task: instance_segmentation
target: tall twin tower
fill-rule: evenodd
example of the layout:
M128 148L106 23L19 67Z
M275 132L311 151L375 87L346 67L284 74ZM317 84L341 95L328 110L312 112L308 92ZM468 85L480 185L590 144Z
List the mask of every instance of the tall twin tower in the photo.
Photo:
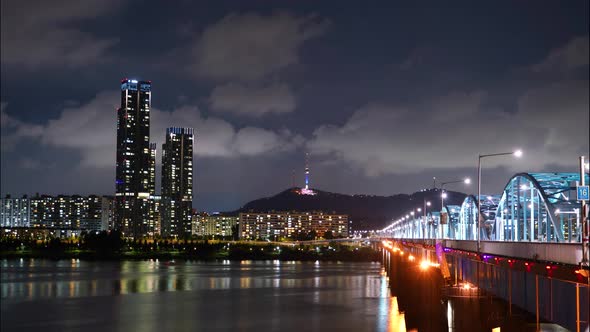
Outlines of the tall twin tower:
M121 105L117 113L116 185L115 208L115 227L121 231L125 237L140 238L160 232L164 237L181 237L190 236L191 229L193 186L193 150L194 136L193 129L173 127L166 130L166 138L162 148L162 176L161 201L156 195L156 144L150 142L151 81L141 81L125 79L121 81Z

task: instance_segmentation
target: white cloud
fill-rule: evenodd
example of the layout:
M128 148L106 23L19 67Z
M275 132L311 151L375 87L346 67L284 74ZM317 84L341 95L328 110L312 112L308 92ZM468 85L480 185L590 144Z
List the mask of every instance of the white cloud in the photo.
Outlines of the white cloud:
M235 151L241 155L253 156L262 154L268 152L277 152L290 150L296 146L296 141L291 140L292 135L284 135L284 133L276 133L276 132L254 127L246 127L239 130L236 134L234 140L235 144L234 147Z
M452 94L419 107L409 109L386 105L371 104L359 109L341 126L322 126L316 129L308 145L312 153L331 157L363 171L367 176L377 176L385 174L407 174L431 168L446 168L475 167L478 154L511 151L516 148L522 148L526 153L522 160L503 160L496 158L485 162L487 166L505 165L513 169L540 170L546 165L571 165L578 155L588 150L588 81L556 84L528 92L520 99L518 112L512 114L484 107L486 94L481 92Z
M587 66L589 63L589 45L590 41L588 36L581 36L579 37L575 37L562 47L552 50L548 56L541 62L532 66L532 70L535 72L549 72L553 71L560 72L564 72L583 66Z
M1 1L1 60L3 64L18 64L32 69L45 65L63 65L73 67L77 67L102 61L106 51L117 43L117 39L111 38L101 38L86 32L71 27L74 22L90 19L117 9L120 2L116 1L95 0L85 1L65 0L49 1L22 0L24 1Z
M329 22L320 19L314 15L298 16L285 12L276 13L272 15L263 15L250 12L241 14L233 13L228 15L218 22L206 28L196 43L192 51L195 61L192 70L199 76L213 79L230 80L256 80L278 71L290 65L299 63L299 49L305 41L323 34Z
M11 150L18 142L19 138L33 137L34 138L39 136L43 130L43 127L39 125L26 123L8 114L6 110L8 104L5 102L0 102L0 109L0 149L3 151Z
M542 132L547 133L544 144L550 154L567 155L585 154L588 150L590 114L589 107L589 82L572 80L559 82L546 86L528 91L518 100L519 120L536 128L536 132ZM585 150L579 149L585 145ZM535 131L530 133L535 136Z
M224 85L218 86L212 91L210 98L211 108L216 111L223 112L227 112L251 116L259 116L269 113L288 113L293 111L296 105L295 98L288 85L281 83L276 83L265 86L255 86L236 83L229 83Z
M44 125L31 125L7 116L2 107L2 124L7 123L13 130L9 138L18 138L26 136L37 139L44 145L70 149L80 154L82 167L108 167L114 165L116 146L116 111L119 101L119 91L107 91L100 93L90 101L77 107L64 108L58 118L50 120ZM191 127L195 129L195 155L202 157L226 157L249 156L287 151L301 144L301 137L284 130L277 132L260 128L248 127L238 129L223 119L203 116L197 107L185 106L171 111L151 110L151 142L156 142L159 149L165 138L165 128L170 127ZM27 128L35 128L29 133L25 132Z

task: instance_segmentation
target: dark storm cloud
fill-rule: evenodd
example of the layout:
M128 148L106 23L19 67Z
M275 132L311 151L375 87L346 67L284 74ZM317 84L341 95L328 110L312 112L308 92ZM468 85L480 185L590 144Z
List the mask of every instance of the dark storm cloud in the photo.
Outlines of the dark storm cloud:
M252 12L246 13L232 13L212 25L207 27L197 40L192 51L195 61L191 68L197 76L219 80L257 80L274 73L286 67L300 62L299 49L305 41L325 33L329 22L314 15L298 16L288 12L280 12L269 15L263 15Z
M196 40L192 50L193 55L191 69L196 77L226 83L221 83L212 90L209 99L212 110L256 117L271 113L279 114L293 112L296 107L296 99L289 84L272 79L287 67L300 64L300 49L306 41L320 36L326 32L329 22L315 15L300 16L284 11L266 15L250 12L229 14L219 21L207 27Z
M79 1L71 0L48 1L36 0L27 0L21 1L7 0L1 2L1 60L3 64L13 64L20 65L33 69L49 65L61 65L73 67L78 67L103 61L106 52L118 42L117 37L107 38L101 38L75 27L76 23L87 20L115 11L119 7L120 1L100 0Z
M295 98L289 86L283 83L273 83L267 86L255 86L231 83L214 87L210 97L210 105L213 110L221 112L227 112L252 116L260 116L269 113L288 113L294 111L296 104Z

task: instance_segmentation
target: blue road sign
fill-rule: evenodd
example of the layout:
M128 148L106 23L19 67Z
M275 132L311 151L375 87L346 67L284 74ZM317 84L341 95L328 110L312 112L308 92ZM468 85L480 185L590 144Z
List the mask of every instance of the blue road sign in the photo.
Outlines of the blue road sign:
M589 186L578 186L577 189L577 199L578 201L582 201L582 200L586 201L590 199Z

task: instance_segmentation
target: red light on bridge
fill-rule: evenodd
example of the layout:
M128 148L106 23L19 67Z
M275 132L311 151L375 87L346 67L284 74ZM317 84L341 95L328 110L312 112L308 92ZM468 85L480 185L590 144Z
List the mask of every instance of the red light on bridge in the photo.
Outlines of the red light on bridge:
M549 266L548 264L546 267L547 270L550 270L551 268L550 264Z

